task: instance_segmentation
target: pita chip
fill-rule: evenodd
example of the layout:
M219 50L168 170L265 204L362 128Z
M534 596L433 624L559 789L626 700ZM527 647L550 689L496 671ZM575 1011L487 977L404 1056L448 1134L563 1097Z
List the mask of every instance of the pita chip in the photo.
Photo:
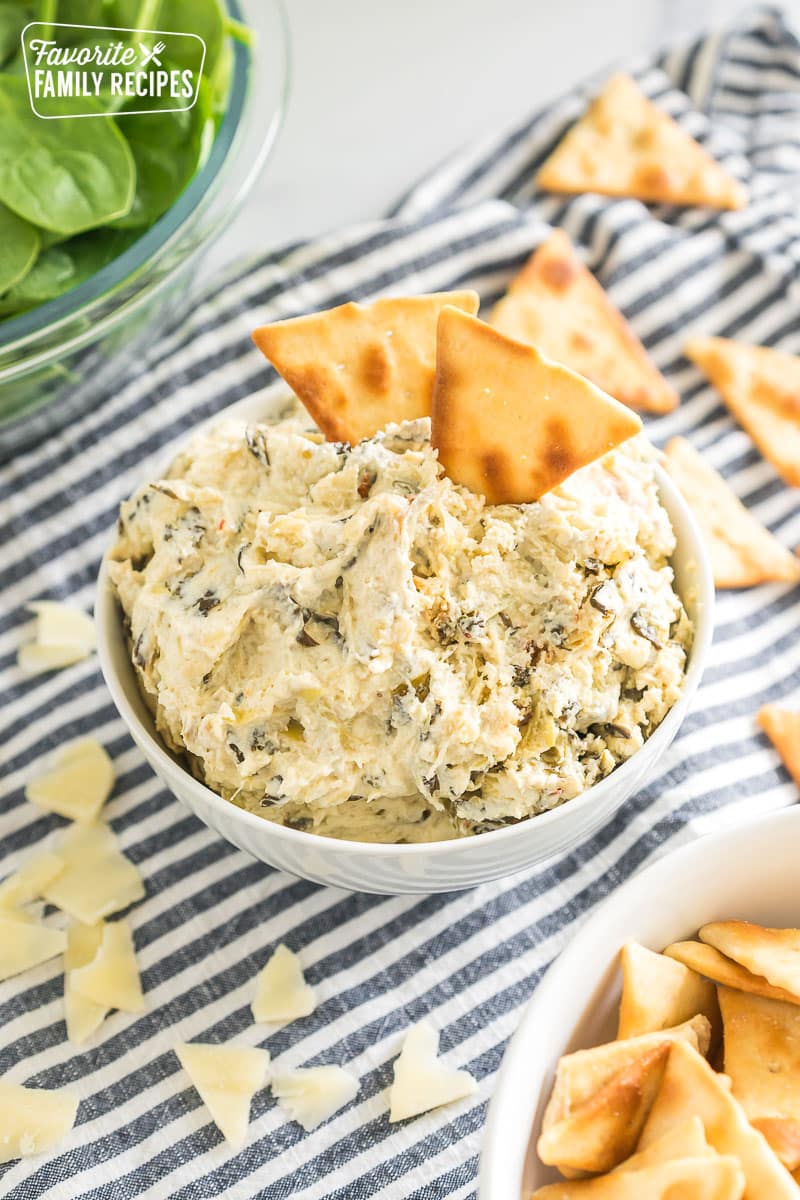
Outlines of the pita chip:
M746 190L668 115L655 106L630 76L619 74L612 76L581 119L568 132L541 168L537 181L543 189L572 193L590 192L679 205L700 205L723 209L740 209L746 202Z
M698 973L715 982L747 993L800 1005L800 996L771 984L762 976L755 974L726 956L710 945L693 941L672 943L664 950L664 954L681 962Z
M582 467L599 458L640 431L642 422L634 413L567 368L548 360L534 347L514 340L457 308L444 307L438 325L436 373L432 406L432 441L449 478L484 496L489 504L533 502Z
M719 1014L714 985L678 961L652 951L636 943L627 943L620 952L623 981L617 1037L621 1039L663 1030L678 1025L699 1013L707 1017L712 1027L719 1025Z
M768 704L760 709L757 715L757 723L773 743L789 773L800 787L800 712L785 710L773 704Z
M480 300L474 291L459 291L411 297L381 298L369 304L348 303L329 310L262 326L254 331L252 339L300 399L328 440L356 443L392 423L430 415L434 376L437 320L444 305L449 305L475 314Z
M774 1117L763 1117L759 1118L751 1118L751 1123L755 1129L762 1133L778 1158L789 1171L796 1172L800 1166L800 1122L792 1118Z
M613 1172L618 1174L638 1171L677 1159L707 1157L716 1157L716 1152L707 1143L702 1123L699 1117L693 1116L686 1121L667 1130L665 1134L646 1149L638 1152L621 1163Z
M723 986L718 991L724 1026L724 1068L732 1083L733 1092L750 1118L785 1117L800 1123L800 1006L737 991Z
M678 1040L685 1040L705 1054L710 1040L710 1025L704 1016L696 1016L678 1027L621 1041L614 1041L589 1049L576 1051L561 1058L558 1063L553 1090L543 1117L543 1131L574 1112L620 1071L629 1066L655 1047Z
M680 1159L629 1173L612 1173L588 1180L549 1184L531 1194L530 1200L679 1200L740 1200L744 1194L745 1178L740 1165L733 1155Z
M616 1074L587 1101L572 1114L544 1129L536 1145L541 1161L563 1170L597 1173L610 1170L632 1154L662 1081L670 1046L667 1041L653 1047Z
M774 987L782 988L794 995L800 995L800 930L769 928L743 921L728 921L707 924L700 929L699 936L701 940L740 964L753 974L761 975Z
M800 558L781 545L777 538L748 511L724 480L686 439L678 437L670 441L665 450L667 469L690 507L702 531L710 555L715 585L720 588L747 587L767 582L800 582Z
M710 337L696 337L687 342L685 353L706 375L719 392L732 414L748 433L762 453L789 485L800 487L800 358L774 349L742 344L732 340Z
M743 1110L730 1091L730 1081L724 1076L718 1075L692 1047L684 1042L677 1042L672 1045L661 1088L645 1124L640 1141L640 1149L644 1150L662 1137L669 1129L695 1115L700 1116L708 1143L721 1155L732 1155L740 1161L746 1180L744 1200L783 1200L798 1199L793 1179L777 1158L762 1135L751 1126Z
M510 285L507 294L495 305L489 322L504 334L537 347L550 358L574 370L628 407L652 413L665 413L675 408L679 401L678 393L666 382L623 317L578 256L566 233L557 228L536 251Z

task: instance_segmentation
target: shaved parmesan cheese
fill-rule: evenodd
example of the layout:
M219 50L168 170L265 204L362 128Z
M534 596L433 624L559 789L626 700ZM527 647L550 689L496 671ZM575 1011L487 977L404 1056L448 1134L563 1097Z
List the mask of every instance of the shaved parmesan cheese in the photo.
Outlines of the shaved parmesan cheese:
M299 1069L274 1076L271 1083L273 1093L292 1119L297 1121L308 1133L354 1099L359 1089L359 1081L343 1069L333 1064L313 1068Z
M43 891L44 898L83 924L91 925L143 898L146 891L139 871L120 851L114 833L102 821L74 825L66 831L56 851L64 862L64 869Z
M450 1069L438 1059L438 1032L426 1022L421 1022L409 1029L400 1055L394 1065L394 1082L390 1091L390 1122L401 1121L473 1094L477 1088L477 1083L467 1071Z
M252 1098L266 1083L270 1059L269 1052L263 1049L198 1043L177 1045L176 1054L225 1139L236 1148L242 1147L246 1139Z
M29 674L35 674L69 665L87 657L96 647L96 637L92 619L81 611L59 602L42 601L28 606L37 616L34 641L21 647L18 656L18 665Z
M63 860L55 854L47 852L32 858L14 873L0 883L0 909L7 908L11 910L41 897L44 889L63 869Z
M4 980L42 963L62 953L66 949L67 939L64 932L37 923L24 914L21 919L11 911L2 910L0 914L0 980Z
M87 964L71 971L70 979L71 987L83 997L109 1009L114 1008L129 1012L140 1012L145 1007L131 929L124 920L103 925L99 946L94 956Z
M63 749L54 760L54 769L30 782L25 790L27 799L45 809L75 821L89 821L96 818L111 792L115 780L112 761L101 744L93 739L84 739Z
M289 948L281 944L276 949L257 979L256 994L251 1006L255 1022L268 1022L289 1021L312 1014L317 1001L313 989L305 982L299 959Z
M67 931L67 946L64 957L65 977L64 991L66 1020L68 1039L77 1044L84 1042L99 1028L111 1007L87 998L74 989L72 980L73 972L93 962L101 943L104 925L100 924L91 926L73 923Z
M73 1127L78 1107L78 1099L67 1092L27 1088L0 1079L0 1163L6 1163L16 1159L42 1153L54 1147Z

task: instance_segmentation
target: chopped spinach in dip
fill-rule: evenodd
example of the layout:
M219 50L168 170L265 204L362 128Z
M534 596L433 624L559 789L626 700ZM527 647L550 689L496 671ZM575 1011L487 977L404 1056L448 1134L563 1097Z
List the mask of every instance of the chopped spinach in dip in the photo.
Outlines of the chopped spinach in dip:
M672 586L673 531L657 496L651 449L639 437L579 472L533 505L493 507L440 474L426 419L397 425L354 447L327 442L294 410L275 424L248 425L233 417L195 437L164 478L142 489L122 507L111 572L128 624L133 662L162 736L209 786L244 808L288 825L333 836L382 841L419 841L481 833L524 819L571 800L637 750L674 704L682 687L692 627Z

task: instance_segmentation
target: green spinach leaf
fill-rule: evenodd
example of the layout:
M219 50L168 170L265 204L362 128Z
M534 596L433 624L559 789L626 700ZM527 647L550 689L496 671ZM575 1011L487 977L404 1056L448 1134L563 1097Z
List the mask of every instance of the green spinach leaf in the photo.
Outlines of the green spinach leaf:
M36 228L18 216L4 205L0 204L0 294L15 285L26 276L35 263L40 247L40 239Z
M99 230L72 238L66 242L44 250L23 279L0 296L0 314L7 315L20 313L63 294L89 278L119 255L135 240L138 234L132 231Z
M97 227L127 213L133 201L136 179L135 163L130 147L112 118L93 119L67 116L73 109L69 100L54 101L55 109L66 114L58 120L43 120L31 111L26 81L2 75L0 79L0 200L25 219L48 230L69 235ZM102 106L95 104L98 114Z
M11 60L20 51L22 30L27 24L35 19L33 5L21 3L17 0L4 0L0 5L0 66Z

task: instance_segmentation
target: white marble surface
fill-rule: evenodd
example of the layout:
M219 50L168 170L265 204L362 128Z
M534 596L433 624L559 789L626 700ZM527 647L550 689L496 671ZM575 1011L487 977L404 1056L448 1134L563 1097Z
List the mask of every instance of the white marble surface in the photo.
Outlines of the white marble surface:
M731 21L743 8L741 0L286 0L292 37L293 79L287 117L276 148L248 203L216 247L209 265L339 226L378 217L413 181L457 147L522 115L598 68ZM785 0L784 7L800 27L800 0Z

